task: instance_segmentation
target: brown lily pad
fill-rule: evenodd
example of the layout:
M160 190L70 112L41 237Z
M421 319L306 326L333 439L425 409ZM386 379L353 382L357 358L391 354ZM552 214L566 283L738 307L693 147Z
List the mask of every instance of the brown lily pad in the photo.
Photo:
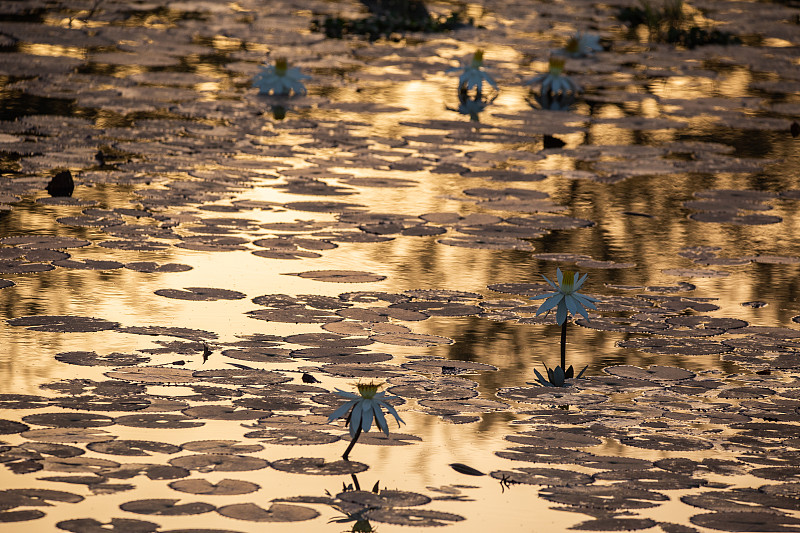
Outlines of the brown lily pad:
M362 463L351 461L345 461L341 460L330 462L326 462L324 458L289 458L275 461L270 464L271 467L284 472L296 473L312 475L333 475L354 474L367 470L368 466Z
M122 510L138 514L165 516L181 516L201 514L209 512L217 509L213 505L201 502L181 503L179 499L146 499L127 502L120 505Z
M15 318L7 320L8 324L15 326L23 326L30 330L38 331L57 332L94 332L114 329L119 326L119 323L96 318L65 315L57 315L51 316L44 315L40 316L30 316Z
M188 287L183 290L175 289L159 289L153 292L160 296L174 299L200 301L235 300L246 298L246 294L232 290L198 287Z
M273 503L267 510L254 503L240 503L223 506L217 509L218 513L229 518L257 522L295 522L309 520L316 518L320 514L315 510L308 507L279 503Z
M204 479L186 479L170 482L168 486L174 490L193 494L216 495L240 495L254 492L260 489L258 484L240 480L224 479L214 484Z
M379 275L369 272L345 270L322 270L318 271L313 271L298 273L289 273L285 274L313 280L319 281L343 283L360 283L375 282L385 280L386 276Z

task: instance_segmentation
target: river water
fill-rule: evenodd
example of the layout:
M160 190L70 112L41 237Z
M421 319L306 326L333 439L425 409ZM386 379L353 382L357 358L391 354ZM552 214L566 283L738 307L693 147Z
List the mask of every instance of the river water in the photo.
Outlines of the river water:
M800 339L797 148L799 9L778 3L696 2L682 6L688 25L723 29L743 43L682 48L627 29L615 16L627 4L490 2L463 5L476 24L446 33L411 33L398 39L330 39L309 29L314 18L366 16L356 2L78 2L5 1L0 8L0 297L2 303L0 520L4 531L307 531L395 531L443 526L452 531L520 530L771 531L800 531L797 476ZM564 388L537 387L535 372L559 364L560 328L553 317L534 314L557 268L589 275L580 291L599 300L596 311L567 325L567 363L587 372ZM405 424L389 419L390 439L364 433L346 463L339 460L350 439L342 423L326 421L341 399L330 393L373 378L384 383ZM567 61L564 73L583 88L572 106L560 111L542 109L525 80L548 69L548 58L578 30L602 37L603 50ZM281 98L257 94L251 83L261 64L281 56L306 74L307 95ZM487 91L475 116L459 113L458 67L477 50L500 88ZM71 196L46 190L55 174L68 170L75 181ZM433 13L450 13L458 4L429 5Z

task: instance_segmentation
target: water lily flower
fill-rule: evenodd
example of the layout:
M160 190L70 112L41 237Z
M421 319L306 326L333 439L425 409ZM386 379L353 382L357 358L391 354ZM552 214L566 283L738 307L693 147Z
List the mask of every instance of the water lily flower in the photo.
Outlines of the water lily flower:
M253 85L259 89L259 94L280 96L299 95L305 95L307 92L302 80L307 79L311 77L302 73L295 67L289 68L287 59L283 57L276 58L275 65L262 65L259 71L253 78Z
M491 75L482 69L483 65L483 50L478 49L473 55L470 61L464 63L463 67L452 67L445 72L451 72L461 70L462 72L459 78L459 92L465 92L475 87L479 94L482 92L483 82L487 82L490 86L496 90L498 89L497 84Z
M342 458L346 461L349 453L362 431L369 432L373 421L388 437L389 429L383 412L384 408L396 419L399 428L401 422L405 423L394 408L384 400L397 398L393 396L386 396L384 392L377 392L383 383L369 381L356 383L359 395L336 388L334 393L348 400L333 412L328 419L329 423L340 418L345 418L345 422L349 429L352 440Z
M603 47L600 43L600 36L593 34L585 34L579 31L569 39L562 52L573 58L579 58L591 55L596 51L602 51Z
M541 85L541 90L542 94L552 94L554 95L566 93L578 93L582 90L580 86L567 76L562 74L565 62L565 58L553 55L549 58L549 72L545 74L540 74L525 82L526 85Z
M580 314L589 319L587 308L596 309L594 303L600 300L579 293L578 291L589 274L579 277L579 273L568 272L564 273L558 267L557 272L557 284L543 275L541 276L557 291L533 297L532 300L547 298L537 310L536 315L548 312L557 306L556 318L557 324L565 324L568 311L574 315Z

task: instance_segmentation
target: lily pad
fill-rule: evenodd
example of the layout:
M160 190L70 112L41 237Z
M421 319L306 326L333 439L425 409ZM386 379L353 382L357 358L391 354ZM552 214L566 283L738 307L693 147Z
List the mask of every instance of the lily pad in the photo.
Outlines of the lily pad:
M224 479L214 484L204 479L187 479L170 482L168 486L174 490L193 494L216 495L238 495L251 493L260 489L259 485L247 481L228 479Z
M229 518L257 522L295 522L309 520L316 518L320 514L315 510L308 507L279 503L273 503L267 510L254 503L240 503L223 506L217 509L218 513Z
M30 330L38 331L57 332L94 332L114 329L119 326L119 323L96 318L79 316L61 315L49 316L44 315L40 316L30 316L15 318L7 320L8 324L14 326L23 326Z
M455 514L432 510L395 508L388 508L370 509L363 514L367 519L385 523L410 526L427 527L434 527L448 525L455 522L463 521L464 517Z
M360 283L375 282L385 280L386 276L379 275L369 272L345 270L322 270L318 271L313 271L298 273L289 273L285 274L313 280L319 281L343 283Z
M155 533L160 527L157 523L132 519L118 518L112 518L107 522L101 522L92 518L85 518L83 519L76 519L66 520L56 523L57 528L75 533Z
M183 290L175 289L159 289L153 292L158 295L169 298L185 300L202 301L231 300L236 300L246 298L246 294L236 291L223 289L196 287L188 287Z
M289 458L275 461L270 464L271 467L284 472L296 473L312 475L333 475L354 474L368 470L368 465L353 461L345 461L341 460L330 462L326 462L324 458Z
M165 516L181 516L203 514L217 509L213 505L201 502L181 503L179 499L164 499L149 499L137 500L121 504L120 508L125 511L139 514Z
M265 468L270 465L268 461L258 458L249 456L228 454L197 454L174 458L169 460L170 465L189 470L195 470L203 472L234 472L258 470Z

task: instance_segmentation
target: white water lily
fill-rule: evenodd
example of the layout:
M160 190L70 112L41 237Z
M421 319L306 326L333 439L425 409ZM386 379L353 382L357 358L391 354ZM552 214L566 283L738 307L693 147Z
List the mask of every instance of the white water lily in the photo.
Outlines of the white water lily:
M396 420L399 428L401 422L405 423L393 407L384 401L395 398L394 396L386 396L386 392L377 392L383 384L374 382L356 383L359 395L336 388L334 393L348 400L331 414L328 419L329 423L339 418L345 418L351 437L356 438L356 434L362 430L366 432L370 430L373 421L388 436L389 428L383 412L384 407Z
M472 58L461 67L452 67L445 72L452 72L461 70L462 72L459 78L459 91L468 91L474 87L476 88L478 93L482 92L483 83L484 81L497 91L498 87L497 84L491 75L482 69L483 65L483 50L478 49L473 55Z
M253 78L253 85L259 89L259 94L280 96L299 95L305 95L307 92L302 80L307 79L311 77L302 73L295 67L289 68L287 58L281 57L276 59L274 66L270 65L262 65L259 72Z
M567 76L562 74L564 68L565 60L563 57L551 56L549 60L549 71L545 74L540 74L525 82L526 85L541 85L541 90L542 94L550 94L555 95L567 93L578 93L582 90L580 86Z
M580 314L589 319L587 308L597 309L593 303L600 300L578 293L588 274L579 277L579 273L566 271L563 275L559 267L557 273L557 284L543 275L542 277L557 291L530 298L534 300L546 298L535 314L537 315L548 312L557 306L556 321L560 325L565 323L568 310L573 316Z
M593 34L585 34L579 31L569 39L566 45L562 51L570 57L577 58L585 57L591 55L596 51L602 51L603 47L600 43L600 36Z

